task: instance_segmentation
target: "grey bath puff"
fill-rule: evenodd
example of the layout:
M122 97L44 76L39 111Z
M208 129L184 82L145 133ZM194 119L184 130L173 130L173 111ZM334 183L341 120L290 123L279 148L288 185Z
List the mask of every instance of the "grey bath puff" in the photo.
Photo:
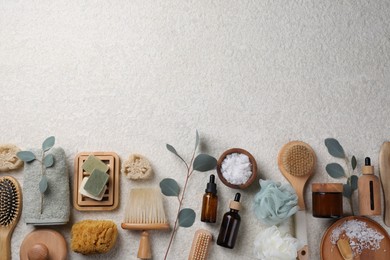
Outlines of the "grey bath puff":
M54 155L54 164L51 168L46 168L37 160L41 160L43 151L40 149L33 149L31 150L35 155L37 159L29 163L25 163L24 170L23 197L23 213L26 224L39 225L60 225L65 224L69 221L70 209L70 198L69 177L66 165L66 158L64 150L62 148L54 147L45 153L46 157L48 153ZM42 169L46 172L46 176L48 180L48 187L44 195L42 210L42 214L40 213L41 205L41 194L39 190L39 183L42 177Z

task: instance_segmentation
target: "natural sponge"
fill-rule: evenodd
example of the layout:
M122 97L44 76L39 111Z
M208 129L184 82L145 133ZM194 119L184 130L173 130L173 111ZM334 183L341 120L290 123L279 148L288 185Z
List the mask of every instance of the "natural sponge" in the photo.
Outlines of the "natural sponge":
M128 178L133 180L144 179L149 179L151 178L153 173L151 165L147 158L141 155L137 154L131 154L128 159L123 164L122 169L122 173Z
M104 253L109 252L114 245L116 241L118 233L117 227L115 223L111 221L107 220L85 220L74 224L71 231L71 249L75 252L87 255L89 254Z

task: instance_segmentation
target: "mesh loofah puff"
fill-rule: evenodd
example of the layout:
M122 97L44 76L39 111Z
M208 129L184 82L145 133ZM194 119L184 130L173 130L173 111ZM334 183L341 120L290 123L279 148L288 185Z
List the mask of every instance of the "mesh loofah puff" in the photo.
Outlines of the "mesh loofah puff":
M260 191L255 196L253 204L254 213L258 219L265 224L270 225L276 225L284 221L297 212L298 208L298 198L293 188L288 184L283 184L269 180L260 180Z
M136 180L149 179L151 178L153 174L152 167L150 163L147 158L139 154L131 154L128 159L123 164L122 169L122 173L129 179Z

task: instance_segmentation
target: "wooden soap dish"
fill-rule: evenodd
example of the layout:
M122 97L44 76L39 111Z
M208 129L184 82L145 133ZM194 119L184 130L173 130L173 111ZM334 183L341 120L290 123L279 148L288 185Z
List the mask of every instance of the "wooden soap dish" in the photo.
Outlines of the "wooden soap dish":
M84 152L77 154L75 159L74 170L74 181L73 200L73 204L76 209L80 211L108 211L113 210L117 208L119 204L119 188L120 184L119 180L120 176L120 162L119 158L117 154L113 152ZM109 170L107 172L109 175L109 179L107 185L107 189L101 201L94 200L80 194L79 191L80 186L84 177L88 177L90 173L84 171L82 167L83 164L89 155L93 155L109 166Z

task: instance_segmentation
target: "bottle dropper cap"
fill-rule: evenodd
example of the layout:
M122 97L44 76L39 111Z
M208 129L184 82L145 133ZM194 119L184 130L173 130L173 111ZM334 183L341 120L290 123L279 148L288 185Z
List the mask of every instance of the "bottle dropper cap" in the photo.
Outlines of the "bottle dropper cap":
M208 184L207 182L207 186L205 192L207 193L211 193L216 194L217 192L215 180L215 175L211 174L210 176L210 180Z
M370 157L366 157L365 160L365 164L362 168L362 173L365 174L374 174L374 166L371 166L371 162Z
M230 201L229 207L234 210L235 210L239 211L241 208L241 204L239 203L241 195L240 193L236 193L235 196L234 201Z

